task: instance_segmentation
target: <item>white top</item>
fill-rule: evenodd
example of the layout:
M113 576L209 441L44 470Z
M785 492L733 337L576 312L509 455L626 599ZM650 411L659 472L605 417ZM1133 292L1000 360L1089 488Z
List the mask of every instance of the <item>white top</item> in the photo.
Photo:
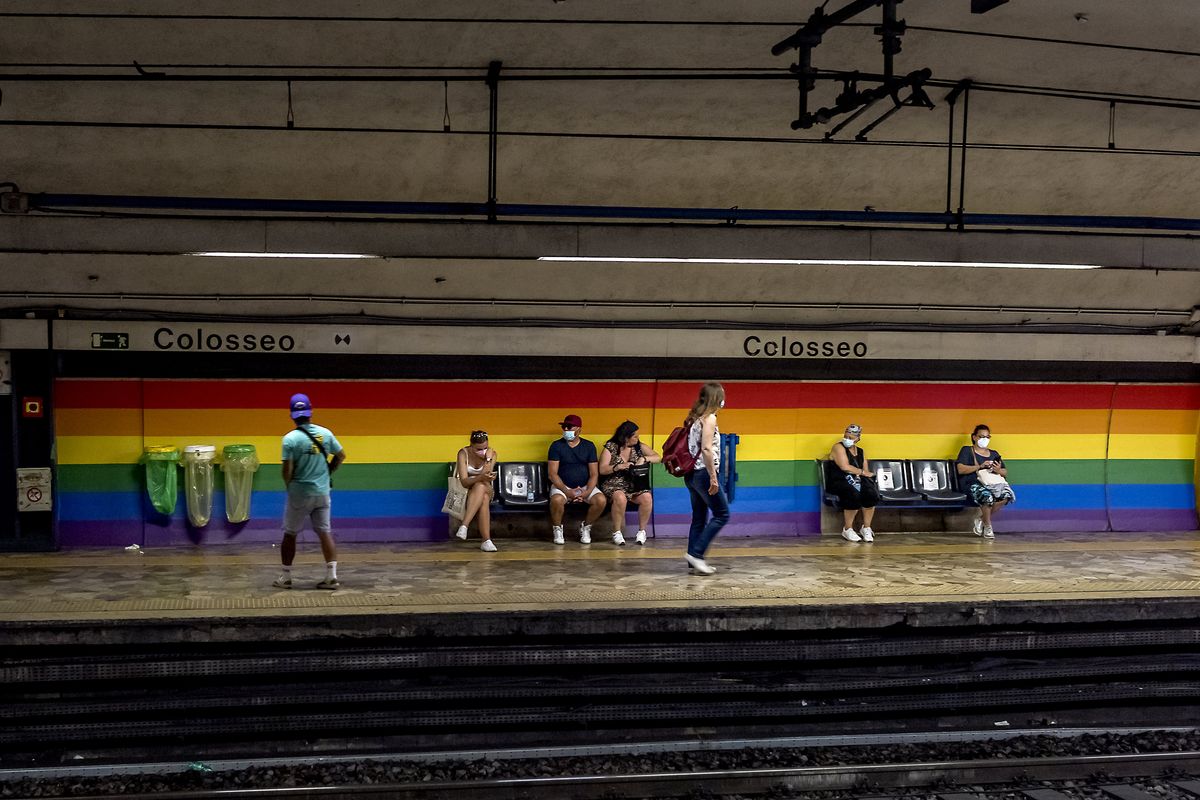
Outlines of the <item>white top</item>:
M708 466L704 461L701 445L701 440L703 424L703 419L697 419L689 429L688 440L688 448L690 453L697 458L697 465L694 469L702 469ZM720 456L720 437L719 430L714 419L713 442L713 462L712 466L714 470L719 472Z
M470 455L468 452L467 461L467 472L469 477L477 476L488 470L490 468L491 456L491 452L489 448L489 454L485 461L485 464L479 467L473 467L470 463Z

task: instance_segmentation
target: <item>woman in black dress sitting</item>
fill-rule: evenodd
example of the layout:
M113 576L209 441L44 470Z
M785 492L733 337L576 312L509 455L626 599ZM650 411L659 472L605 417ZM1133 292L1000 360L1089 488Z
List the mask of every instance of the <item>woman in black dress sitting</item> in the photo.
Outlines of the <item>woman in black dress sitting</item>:
M875 474L866 467L868 463L864 451L857 446L861 436L861 427L855 423L847 427L841 440L833 445L829 455L836 468L832 469L827 488L838 497L844 516L842 538L852 542L874 542L871 524L879 496L874 480ZM861 509L863 519L861 530L857 533L854 528L854 519Z

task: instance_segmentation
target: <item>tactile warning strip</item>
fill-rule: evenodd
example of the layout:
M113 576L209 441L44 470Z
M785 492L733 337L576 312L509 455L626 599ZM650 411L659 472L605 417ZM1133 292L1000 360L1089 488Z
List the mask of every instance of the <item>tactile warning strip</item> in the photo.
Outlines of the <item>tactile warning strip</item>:
M721 586L717 578L706 578L684 588L559 590L551 592L450 592L425 595L357 592L349 588L331 593L312 591L279 592L257 597L174 597L119 600L0 602L0 615L74 614L159 611L194 612L301 609L439 607L449 610L490 610L498 606L530 606L551 607L617 604L624 606L652 603L715 605L723 601L849 599L861 602L885 602L891 599L923 598L934 601L968 597L1008 598L1048 595L1086 598L1099 595L1163 595L1194 596L1200 593L1200 580L1132 580L990 581L955 585L921 586L891 585L870 593L856 587L782 588L762 589Z

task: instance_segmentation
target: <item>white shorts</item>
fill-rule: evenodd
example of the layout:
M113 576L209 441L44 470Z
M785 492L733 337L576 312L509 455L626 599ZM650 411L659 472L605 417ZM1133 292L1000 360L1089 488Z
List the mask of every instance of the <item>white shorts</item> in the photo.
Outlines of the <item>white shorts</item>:
M329 495L314 495L310 496L289 494L286 500L282 530L286 535L294 535L304 528L305 522L311 518L313 531L317 533L329 533L331 529L331 504Z
M571 499L567 495L556 487L551 486L549 495L552 499L556 495L562 496L568 499L569 503ZM590 501L591 498L598 494L602 494L599 488L593 488L591 492L587 495L586 499Z

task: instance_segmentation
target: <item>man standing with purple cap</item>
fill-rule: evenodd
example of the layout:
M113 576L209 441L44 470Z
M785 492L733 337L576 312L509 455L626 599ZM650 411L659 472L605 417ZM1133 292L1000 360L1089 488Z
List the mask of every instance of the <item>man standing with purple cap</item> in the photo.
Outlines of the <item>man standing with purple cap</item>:
M291 397L289 408L296 427L282 439L282 474L287 492L283 522L283 541L281 545L282 575L272 583L277 588L292 589L291 567L296 553L296 536L308 519L319 539L326 564L326 577L315 587L330 590L339 589L336 548L331 532L330 476L345 459L344 449L330 430L312 423L312 405L307 395L298 393Z
M598 464L597 451L593 442L579 437L583 421L578 415L570 414L559 424L563 431L562 436L550 446L548 456L548 476L551 485L549 503L554 545L561 545L565 542L562 522L566 505L570 503L582 503L588 506L585 520L580 529L580 543L591 544L591 526L603 513L607 500L597 485L598 481Z

